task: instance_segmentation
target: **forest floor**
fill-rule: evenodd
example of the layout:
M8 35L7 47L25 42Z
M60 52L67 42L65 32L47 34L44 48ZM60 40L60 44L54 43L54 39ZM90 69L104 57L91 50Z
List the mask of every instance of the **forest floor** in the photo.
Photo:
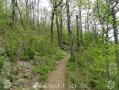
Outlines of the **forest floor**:
M56 69L52 72L51 72L49 76L48 74L48 78L45 84L45 85L48 87L43 90L65 90L65 73L66 67L68 63L68 61L70 57L70 55L68 54L66 54L63 60L60 60L56 67Z
M47 78L45 82L46 83L41 84L38 79L38 76L34 76L33 80L31 80L21 79L17 81L18 85L19 85L19 89L18 88L18 87L15 87L10 90L32 90L36 89L34 90L44 90L42 89L47 90L65 90L65 79L66 67L68 63L68 61L70 57L70 55L66 53L67 54L65 54L63 59L57 62L56 61L56 66L54 70L55 71L49 72L49 73ZM33 89L34 86L37 87L39 88L37 89L34 88L35 89Z

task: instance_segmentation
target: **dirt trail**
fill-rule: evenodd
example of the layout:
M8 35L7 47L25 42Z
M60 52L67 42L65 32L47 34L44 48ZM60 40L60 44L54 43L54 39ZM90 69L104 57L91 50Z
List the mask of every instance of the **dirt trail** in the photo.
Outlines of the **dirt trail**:
M48 87L43 90L65 90L64 84L65 78L65 72L66 66L68 62L68 60L70 57L70 55L66 54L63 60L59 61L58 65L57 65L55 70L48 76L48 79L45 85Z

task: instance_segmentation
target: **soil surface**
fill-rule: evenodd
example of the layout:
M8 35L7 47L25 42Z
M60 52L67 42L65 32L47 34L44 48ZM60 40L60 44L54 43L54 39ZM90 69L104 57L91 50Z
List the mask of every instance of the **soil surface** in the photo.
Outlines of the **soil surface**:
M48 78L45 84L45 85L48 87L43 90L65 90L65 72L68 61L70 57L71 56L67 54L65 55L63 60L59 61L58 65L57 65L55 70L49 74L51 75L48 76Z
M68 59L69 61L70 56L69 54L65 54L64 58L61 60L55 63L57 64L55 68L55 70L50 73L49 72L48 78L44 84L43 82L43 85L38 82L38 77L40 76L34 76L33 80L22 79L18 79L16 82L14 87L9 90L66 90L65 87L65 74L66 70L65 72L66 68L66 67L68 63ZM33 89L34 85L37 87L37 86L42 85L41 88ZM25 63L23 65L25 65L25 67L27 66L31 66L29 64ZM18 64L22 66L22 61L21 63L20 61L21 64ZM36 85L37 83L38 85Z

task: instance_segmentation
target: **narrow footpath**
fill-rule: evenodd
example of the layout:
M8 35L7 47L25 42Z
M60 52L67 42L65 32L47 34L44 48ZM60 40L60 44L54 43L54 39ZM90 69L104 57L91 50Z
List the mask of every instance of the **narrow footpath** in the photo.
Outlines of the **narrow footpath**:
M48 87L43 90L65 90L65 72L68 61L70 57L70 55L68 54L66 54L63 60L59 61L58 65L57 65L55 70L49 74L51 75L48 76L48 78L45 84L45 85Z

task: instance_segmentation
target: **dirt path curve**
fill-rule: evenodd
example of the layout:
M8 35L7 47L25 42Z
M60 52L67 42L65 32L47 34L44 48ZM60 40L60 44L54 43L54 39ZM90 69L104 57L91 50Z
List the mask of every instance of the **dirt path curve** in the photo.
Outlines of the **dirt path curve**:
M65 74L66 66L70 57L70 55L66 54L63 60L59 61L58 65L57 65L55 70L49 75L46 83L47 87L47 88L43 90L65 90L64 84L65 78Z

